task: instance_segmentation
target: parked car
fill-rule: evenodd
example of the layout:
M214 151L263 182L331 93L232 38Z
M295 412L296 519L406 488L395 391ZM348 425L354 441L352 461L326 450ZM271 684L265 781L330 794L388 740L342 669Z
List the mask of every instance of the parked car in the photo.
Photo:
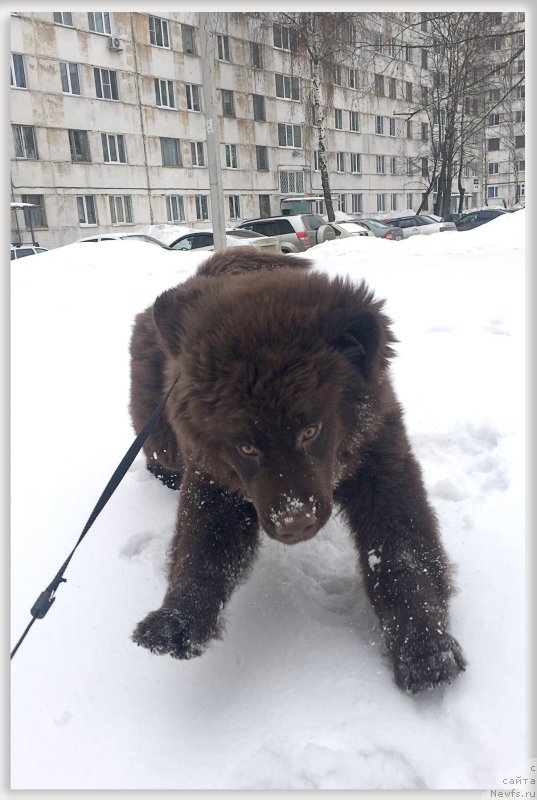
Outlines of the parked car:
M456 231L458 227L452 222L438 221L427 215L419 214L421 215L406 215L399 217L383 218L382 222L398 226L403 230L404 238L414 235L428 235L439 232L452 231Z
M499 208L488 208L466 213L457 221L456 226L459 231L464 231L476 228L500 216L510 213L509 211Z
M358 225L352 220L339 220L337 221L328 223L334 230L336 238L344 238L352 236L373 236L374 234L363 226Z
M279 242L277 238L272 236L266 236L260 233L250 231L233 229L226 231L226 242L228 247L243 246L253 246L263 251L274 251L281 252ZM169 248L175 250L192 250L197 249L210 251L214 250L214 236L212 230L206 229L207 230L192 231L182 236L170 243Z
M28 245L21 244L19 245L11 245L11 260L13 260L40 253L44 252L48 252L48 248L38 247L40 246Z
M351 221L353 225L364 228L369 234L380 238L384 238L390 240L402 240L404 236L402 229L396 226L385 223L375 219L367 219L359 218Z
M248 230L278 238L282 252L289 253L302 252L315 245L335 238L335 232L319 214L305 213L300 215L278 216L250 219L238 224L235 230Z
M157 245L165 249L169 249L168 246L159 240L146 234L137 233L121 234L113 234L108 233L104 234L97 234L93 236L78 239L76 243L85 242L96 242L112 240L138 240Z

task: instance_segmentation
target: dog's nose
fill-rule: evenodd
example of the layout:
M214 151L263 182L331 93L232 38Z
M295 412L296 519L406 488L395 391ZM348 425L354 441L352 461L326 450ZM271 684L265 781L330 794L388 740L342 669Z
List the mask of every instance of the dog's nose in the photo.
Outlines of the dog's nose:
M318 529L318 519L311 510L303 509L293 514L285 513L279 515L275 521L275 529L277 537L283 542L291 544L300 541L304 541L313 537Z

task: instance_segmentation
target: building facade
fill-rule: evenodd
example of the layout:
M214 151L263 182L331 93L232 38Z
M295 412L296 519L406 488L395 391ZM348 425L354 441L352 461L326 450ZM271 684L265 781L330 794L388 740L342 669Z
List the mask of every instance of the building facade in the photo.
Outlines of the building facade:
M36 207L24 210L25 221L12 220L12 241L27 240L30 216L35 238L47 248L67 244L95 232L128 232L134 226L177 222L193 227L209 227L211 216L198 14L194 12L14 12L11 17L12 201L32 203ZM308 58L294 51L292 32L266 14L215 14L214 49L218 123L226 219L231 228L245 218L305 210L323 210L317 134L311 107L311 66ZM331 188L336 209L350 214L381 215L393 211L418 208L428 184L430 149L428 116L410 109L432 87L434 76L420 52L418 24L402 35L400 20L369 14L374 44L367 58L362 53L336 64L322 84ZM494 116L483 137L476 136L468 168L464 170L465 208L489 202L509 204L524 197L524 151L521 147L524 127L524 100L521 94L503 110L499 130ZM489 149L489 139L499 139L498 151ZM433 211L434 191L428 196L426 208Z

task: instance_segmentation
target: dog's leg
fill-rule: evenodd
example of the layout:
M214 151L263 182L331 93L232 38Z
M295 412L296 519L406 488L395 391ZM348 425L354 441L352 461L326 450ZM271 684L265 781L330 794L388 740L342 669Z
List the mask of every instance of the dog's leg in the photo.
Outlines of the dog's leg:
M171 548L168 586L161 608L152 612L137 625L132 637L135 642L159 654L167 653L176 658L189 658L201 654L210 640L220 634L220 614L233 590L253 561L258 540L258 519L253 505L223 490L207 479L186 472L180 490L176 532Z
M439 538L436 518L428 503L420 468L411 452L402 421L395 415L388 422L354 476L347 479L337 492L336 499L341 504L355 540L366 579L368 593L379 617L387 646L392 656L396 683L407 692L416 692L453 680L466 665L459 644L448 632L448 600L451 593L448 562Z

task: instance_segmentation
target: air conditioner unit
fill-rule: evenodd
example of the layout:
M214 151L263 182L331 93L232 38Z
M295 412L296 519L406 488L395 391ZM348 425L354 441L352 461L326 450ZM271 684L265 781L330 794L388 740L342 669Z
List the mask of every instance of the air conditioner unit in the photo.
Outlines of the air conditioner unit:
M109 39L109 49L112 50L118 51L123 49L123 44L122 40L118 37L112 35Z

